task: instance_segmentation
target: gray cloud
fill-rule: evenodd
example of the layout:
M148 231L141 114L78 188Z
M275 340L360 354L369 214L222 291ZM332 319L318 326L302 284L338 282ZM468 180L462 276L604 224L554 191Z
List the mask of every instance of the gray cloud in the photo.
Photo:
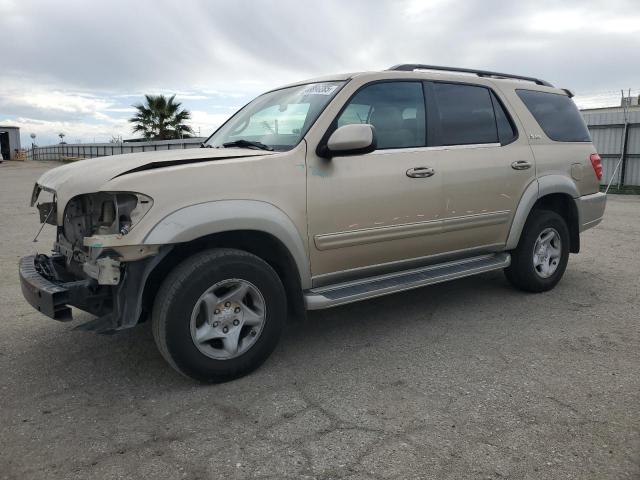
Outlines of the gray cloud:
M50 120L56 111L44 108L40 117L34 104L21 106L6 95L56 90L100 97L113 108L110 112L94 106L101 115L114 115L137 99L121 96L146 91L185 91L185 104L204 112L225 97L224 106L237 106L259 91L303 78L335 72L385 68L400 62L417 62L483 68L538 76L577 92L578 98L609 99L620 87L640 88L640 64L635 60L640 50L640 14L635 1L533 1L529 2L425 0L371 1L366 0L307 2L290 0L174 1L162 0L93 2L74 0L59 2L18 0L0 0L0 43L3 47L0 84L0 121L25 116ZM75 112L77 123L93 112ZM64 109L64 120L75 113ZM212 98L205 91L221 92Z

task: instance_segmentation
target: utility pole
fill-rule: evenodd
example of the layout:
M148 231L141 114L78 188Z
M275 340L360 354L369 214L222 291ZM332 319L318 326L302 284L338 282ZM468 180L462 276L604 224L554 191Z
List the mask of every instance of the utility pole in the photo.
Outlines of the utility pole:
M627 97L625 102L624 93L623 89L621 91L623 99L623 106L624 126L620 161L621 165L620 175L618 183L618 190L624 185L624 181L627 167L627 151L628 147L629 125L628 111L629 105L631 101L631 92L629 88Z
M36 160L35 155L36 153L35 149L36 145L35 144L36 134L31 132L30 137L32 140L32 159L35 160Z

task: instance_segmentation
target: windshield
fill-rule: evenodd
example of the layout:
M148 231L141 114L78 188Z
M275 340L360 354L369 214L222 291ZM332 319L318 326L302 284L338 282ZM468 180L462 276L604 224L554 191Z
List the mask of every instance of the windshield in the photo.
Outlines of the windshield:
M345 82L331 82L313 83L286 88L266 93L255 99L239 111L206 141L205 146L217 148L251 147L264 148L280 151L286 151L297 145L318 116Z

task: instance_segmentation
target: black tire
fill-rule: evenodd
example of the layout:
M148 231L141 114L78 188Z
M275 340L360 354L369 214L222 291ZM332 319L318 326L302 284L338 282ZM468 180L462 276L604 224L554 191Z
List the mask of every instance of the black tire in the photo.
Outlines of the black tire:
M172 367L185 376L207 383L217 383L231 380L246 375L260 366L273 351L281 335L287 312L285 290L279 277L271 266L258 257L243 251L232 249L215 249L201 252L190 257L174 268L165 280L157 293L152 314L152 328L155 341L163 357ZM258 338L249 349L237 357L223 360L211 358L200 351L192 338L190 322L192 312L202 294L213 285L228 279L239 279L248 281L256 287L264 299L266 310L265 320Z
M547 291L555 287L562 277L567 266L569 255L569 245L570 239L568 227L564 219L556 212L540 209L535 209L530 213L516 249L511 252L511 265L504 270L506 277L512 285L522 290L537 293ZM547 228L552 228L559 234L561 242L560 248L561 254L555 271L545 279L537 272L533 262L534 248L539 235Z

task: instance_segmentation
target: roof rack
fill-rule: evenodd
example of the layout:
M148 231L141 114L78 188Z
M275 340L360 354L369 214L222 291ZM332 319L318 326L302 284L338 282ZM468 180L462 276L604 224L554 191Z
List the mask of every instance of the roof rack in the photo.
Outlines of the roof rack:
M387 70L394 71L403 71L428 70L454 72L475 74L480 77L515 79L529 81L544 86L553 87L553 85L546 81L532 77L503 73L481 70L462 68L417 64L400 64L391 67Z

